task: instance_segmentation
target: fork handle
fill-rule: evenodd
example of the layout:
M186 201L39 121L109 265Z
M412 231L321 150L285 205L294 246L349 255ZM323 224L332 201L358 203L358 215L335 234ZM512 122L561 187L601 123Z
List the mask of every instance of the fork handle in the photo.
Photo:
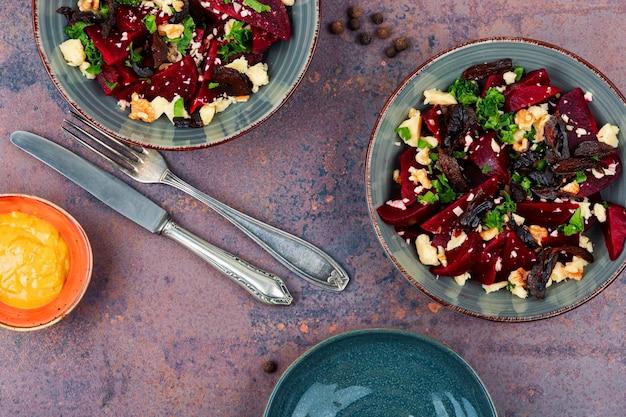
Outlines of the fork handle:
M175 187L199 200L221 215L241 230L282 264L296 274L314 284L333 291L342 291L349 282L349 277L345 270L333 259L320 249L298 237L253 218L234 209L198 190L182 180L170 171L166 170L161 178L161 182Z
M293 299L282 279L270 273L260 269L237 257L203 240L170 220L162 227L161 234L170 238L179 243L200 257L241 286L257 299L266 304L275 305L290 305Z

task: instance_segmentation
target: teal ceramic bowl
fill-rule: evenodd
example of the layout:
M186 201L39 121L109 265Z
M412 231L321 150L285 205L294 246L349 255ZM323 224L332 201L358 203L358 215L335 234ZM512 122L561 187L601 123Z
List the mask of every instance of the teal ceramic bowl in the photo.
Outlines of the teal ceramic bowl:
M457 354L445 346L431 339L405 331L381 329L359 330L340 334L324 341L307 351L286 370L275 387L266 407L264 417L361 416L458 416L493 417L497 415L492 401L484 385L470 365Z
M460 287L450 278L437 278L417 260L416 250L395 233L394 228L382 222L376 213L376 209L392 197L392 173L397 167L401 147L397 146L395 128L407 117L408 109L420 103L423 91L430 88L446 89L465 68L475 64L505 58L512 58L514 63L528 69L546 68L554 85L566 90L578 87L594 95L590 107L599 127L608 122L620 127L619 140L619 151L622 161L626 161L626 99L611 82L596 68L581 58L556 46L533 40L514 38L497 38L469 42L445 51L424 63L402 82L386 103L374 127L367 154L366 169L367 202L370 216L379 239L387 254L398 269L415 287L445 306L468 315L502 322L522 322L552 317L581 305L604 290L622 271L626 263L626 251L615 261L609 261L602 234L596 226L590 236L594 244L595 262L587 266L582 281L569 281L551 286L544 301L532 298L521 299L504 290L487 295L479 283L471 281ZM603 193L604 199L626 206L626 181L623 176Z
M97 82L84 78L76 68L67 67L58 47L67 38L62 29L66 24L66 19L55 11L60 6L73 6L72 0L57 2L33 0L33 25L40 54L46 69L60 93L76 110L108 132L126 141L153 148L168 150L190 150L219 144L239 137L265 121L279 109L291 95L303 78L314 53L320 26L320 0L298 0L288 11L292 26L292 35L290 41L281 41L271 46L266 57L269 69L270 83L251 96L249 101L231 106L223 112L216 115L213 121L203 128L176 128L164 117L157 121L149 124L129 119L127 113L119 110L115 98L104 96Z

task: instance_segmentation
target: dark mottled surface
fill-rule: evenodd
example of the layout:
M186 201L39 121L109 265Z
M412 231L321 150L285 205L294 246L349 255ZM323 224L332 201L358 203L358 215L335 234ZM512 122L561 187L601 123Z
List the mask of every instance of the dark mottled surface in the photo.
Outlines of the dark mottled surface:
M223 220L196 201L164 186L137 186L142 191L160 201L183 226L285 278L296 299L291 308L271 308L253 301L245 292L173 242L147 233L114 213L69 182L15 148L7 140L13 130L29 130L66 143L59 127L67 106L50 81L40 61L31 31L31 3L3 1L0 28L0 193L30 193L46 198L68 209L85 227L94 248L95 266L92 282L80 306L68 317L48 330L25 334L0 329L0 416L260 416L279 374L305 350L328 337L347 330L379 327L405 329L435 338L461 354L484 380L501 417L568 416L600 417L624 415L626 383L626 335L624 273L602 294L571 312L548 320L521 324L493 323L460 315L438 305L409 285L386 257L369 222L365 201L364 162L368 139L378 113L397 84L427 58L457 43L489 36L524 36L557 44L592 62L622 90L626 91L624 67L626 2L620 1L558 1L554 2L452 1L429 4L407 1L361 1L365 13L383 12L394 36L407 35L411 47L392 60L382 53L389 41L374 40L367 48L358 44L352 31L333 37L325 25L344 16L350 1L322 1L322 29L315 57L299 89L276 115L247 136L211 149L165 154L173 169L193 184L241 210L301 236L327 250L349 270L353 280L343 294L327 293L295 278ZM276 361L279 371L269 374L262 372L265 360Z

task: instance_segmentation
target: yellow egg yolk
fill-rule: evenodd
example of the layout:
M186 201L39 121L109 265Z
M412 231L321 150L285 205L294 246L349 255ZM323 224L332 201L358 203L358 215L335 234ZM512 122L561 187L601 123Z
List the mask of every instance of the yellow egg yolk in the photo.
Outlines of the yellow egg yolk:
M35 308L45 305L56 297L60 293L68 274L70 266L69 252L67 244L57 230L47 222L27 214L19 212L0 214L0 301L15 307L27 309Z

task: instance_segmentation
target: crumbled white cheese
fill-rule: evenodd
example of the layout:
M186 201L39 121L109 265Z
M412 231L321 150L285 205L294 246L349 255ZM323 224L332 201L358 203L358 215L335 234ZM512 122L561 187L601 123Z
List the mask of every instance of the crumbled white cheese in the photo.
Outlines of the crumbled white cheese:
M618 140L617 136L620 130L619 127L607 123L601 127L597 134L597 139L601 142L605 143L617 149L618 144Z
M65 60L69 66L78 67L84 62L85 62L86 56L82 43L79 39L69 39L60 44L60 49L63 56Z
M424 98L425 96L424 103L426 105L430 104L437 105L435 104L444 105L450 105L457 104L457 101L452 94L448 92L444 92L437 89L429 89L424 91Z
M437 248L431 245L430 237L426 234L422 234L417 237L415 243L417 253L421 263L425 265L439 265L440 261Z
M462 274L454 277L454 281L460 286L464 286L467 281L471 278L471 276L469 272L466 272Z
M508 85L512 84L516 81L517 75L515 72L511 71L508 71L503 74L503 78L506 84Z
M593 213L599 222L601 223L605 222L607 218L606 215L606 209L603 204L597 203L596 202L593 206Z
M468 237L466 233L463 231L456 235L453 235L449 241L448 242L446 247L446 251L450 251L461 246L467 239Z
M485 291L487 293L489 293L497 291L503 288L506 288L508 284L508 281L502 281L487 285L483 284L482 287Z

